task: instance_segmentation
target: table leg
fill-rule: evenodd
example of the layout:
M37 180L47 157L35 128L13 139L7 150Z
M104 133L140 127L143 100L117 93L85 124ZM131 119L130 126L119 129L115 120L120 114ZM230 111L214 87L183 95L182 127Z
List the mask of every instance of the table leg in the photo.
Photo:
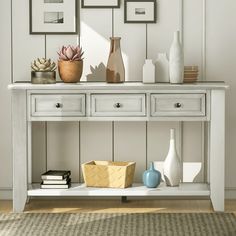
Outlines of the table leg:
M211 93L211 111L210 134L210 190L211 194L210 195L213 207L215 211L224 211L224 197L225 175L225 165L224 167L225 161L225 90L213 90Z

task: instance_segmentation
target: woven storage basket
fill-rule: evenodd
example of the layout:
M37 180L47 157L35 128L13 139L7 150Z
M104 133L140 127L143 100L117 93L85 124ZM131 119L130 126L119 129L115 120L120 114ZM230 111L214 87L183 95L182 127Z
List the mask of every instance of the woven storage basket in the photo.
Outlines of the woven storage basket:
M100 187L121 188L125 188L131 186L133 182L134 173L135 169L135 162L121 162L101 161L92 161L82 164L82 169L85 182L86 186L93 187Z

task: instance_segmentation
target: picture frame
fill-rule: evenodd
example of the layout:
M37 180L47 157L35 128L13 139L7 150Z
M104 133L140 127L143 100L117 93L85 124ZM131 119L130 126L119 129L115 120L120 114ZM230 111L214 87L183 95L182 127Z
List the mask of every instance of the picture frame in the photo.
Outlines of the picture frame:
M29 0L30 27L30 34L78 34L77 4L78 6L77 0Z
M157 5L156 0L125 0L124 13L124 22L127 23L156 23L157 13Z
M82 8L120 8L120 1L122 0L81 0L82 4L81 5Z

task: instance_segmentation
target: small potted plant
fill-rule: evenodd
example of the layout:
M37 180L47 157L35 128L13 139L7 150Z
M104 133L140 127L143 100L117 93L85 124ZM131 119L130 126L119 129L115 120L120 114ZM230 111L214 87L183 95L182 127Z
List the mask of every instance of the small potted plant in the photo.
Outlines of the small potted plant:
M55 62L51 61L51 59L42 58L38 58L31 63L31 70L32 68L31 75L31 82L35 84L45 84L56 83L56 66Z
M60 77L64 83L74 83L79 82L82 75L83 67L83 59L82 57L84 53L81 47L79 46L74 47L69 45L70 46L62 46L62 47L58 53L59 57L58 64L58 69Z

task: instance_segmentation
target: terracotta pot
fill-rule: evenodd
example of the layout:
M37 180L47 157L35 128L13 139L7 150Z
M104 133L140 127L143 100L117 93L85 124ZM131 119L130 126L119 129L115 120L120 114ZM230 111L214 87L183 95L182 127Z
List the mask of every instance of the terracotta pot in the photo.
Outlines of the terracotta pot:
M83 67L83 61L58 61L58 69L61 80L66 83L74 83L79 82L82 75Z

